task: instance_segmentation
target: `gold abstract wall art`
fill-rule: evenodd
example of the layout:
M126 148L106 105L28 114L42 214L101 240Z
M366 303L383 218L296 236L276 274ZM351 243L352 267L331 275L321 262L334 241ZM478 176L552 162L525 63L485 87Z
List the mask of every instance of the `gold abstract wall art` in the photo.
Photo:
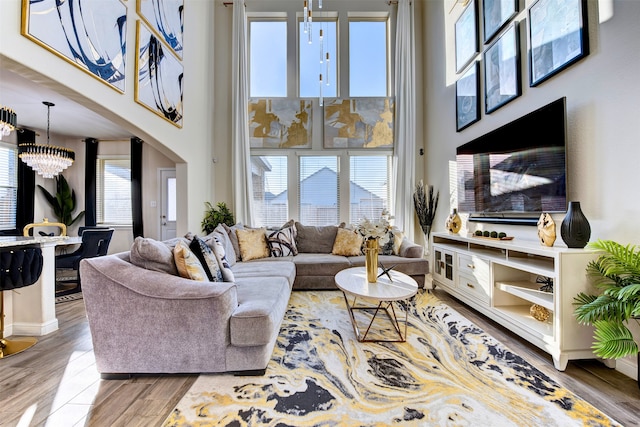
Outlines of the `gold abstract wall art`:
M393 133L395 103L393 98L352 98L350 99L338 99L325 101L324 112L324 148L392 148L394 144Z
M312 101L308 99L274 99L256 98L249 100L249 120L250 144L252 148L311 148L312 136Z

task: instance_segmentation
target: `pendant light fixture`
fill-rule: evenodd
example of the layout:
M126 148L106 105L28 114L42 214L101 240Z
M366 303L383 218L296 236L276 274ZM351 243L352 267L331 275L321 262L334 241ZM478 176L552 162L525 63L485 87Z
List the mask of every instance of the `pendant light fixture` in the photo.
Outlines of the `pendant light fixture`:
M75 159L75 154L72 150L62 147L50 145L50 108L56 104L43 100L43 104L47 106L47 144L25 143L18 145L18 155L21 160L39 174L45 178L52 178L60 173L71 165Z
M16 128L17 124L17 114L11 109L0 105L0 136L8 136Z

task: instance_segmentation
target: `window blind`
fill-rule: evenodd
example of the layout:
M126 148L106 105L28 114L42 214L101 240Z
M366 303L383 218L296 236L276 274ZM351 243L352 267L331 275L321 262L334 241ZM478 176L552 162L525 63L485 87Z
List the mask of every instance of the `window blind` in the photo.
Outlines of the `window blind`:
M0 145L0 230L11 230L16 228L17 191L17 175L18 157L16 148L3 145Z
M97 189L96 193L97 215L97 222L101 224L124 225L132 225L131 182L131 170L129 158L99 158L97 161L97 177L96 181Z

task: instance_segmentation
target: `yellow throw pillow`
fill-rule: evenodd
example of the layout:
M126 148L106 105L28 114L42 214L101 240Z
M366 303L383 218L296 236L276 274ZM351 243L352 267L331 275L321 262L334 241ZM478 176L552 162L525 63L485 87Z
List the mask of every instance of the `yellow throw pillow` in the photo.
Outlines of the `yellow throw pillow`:
M208 278L204 269L195 254L191 251L186 243L182 241L179 241L174 248L173 252L176 265L179 275L184 278L199 281L208 281Z
M257 259L269 257L270 253L265 234L266 228L261 228L257 229L237 229L236 232L238 239L241 261L248 261L253 259Z
M400 255L400 248L402 244L402 242L404 238L404 233L401 231L397 230L393 230L393 254L396 255Z
M363 237L355 231L343 228L338 228L332 251L332 254L346 256L355 256L362 255L362 251Z

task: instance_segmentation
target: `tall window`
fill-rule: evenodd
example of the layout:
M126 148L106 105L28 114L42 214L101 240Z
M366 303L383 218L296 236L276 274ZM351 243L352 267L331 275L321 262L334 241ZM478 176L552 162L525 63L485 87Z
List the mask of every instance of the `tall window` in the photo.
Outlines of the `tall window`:
M299 179L300 221L306 225L322 225L337 224L340 218L339 199L338 156L301 156L300 161L300 170Z
M118 225L132 225L131 182L131 172L130 159L127 157L107 158L109 157L99 157L97 161L97 175L96 179L97 187L97 222L101 224Z
M250 92L250 97L287 97L287 25L285 21L250 21Z
M387 21L364 21L350 20L349 25L349 95L353 97L376 96L387 96L388 64Z
M344 126L345 132L325 145L325 119L326 106L335 98L342 99L361 97L387 97L393 95L390 68L393 27L386 2L334 2L330 8L314 9L311 27L303 22L301 2L275 2L285 10L272 10L262 2L249 13L251 98L287 97L312 99L311 109L303 113L309 119L311 143L303 147L277 147L257 144L251 148L254 212L257 226L280 226L290 219L317 226L346 222L355 223L364 217L377 219L383 210L393 206L391 187L393 149L388 147L365 147L354 135L355 129L371 133L376 126L369 126L370 120L357 118L359 111L348 111L347 117L332 123L333 127ZM277 136L282 129L300 118L297 111L286 111L269 118L271 126L266 123L259 128L262 133Z
M12 230L16 228L17 191L17 175L18 159L16 146L0 143L0 230Z

